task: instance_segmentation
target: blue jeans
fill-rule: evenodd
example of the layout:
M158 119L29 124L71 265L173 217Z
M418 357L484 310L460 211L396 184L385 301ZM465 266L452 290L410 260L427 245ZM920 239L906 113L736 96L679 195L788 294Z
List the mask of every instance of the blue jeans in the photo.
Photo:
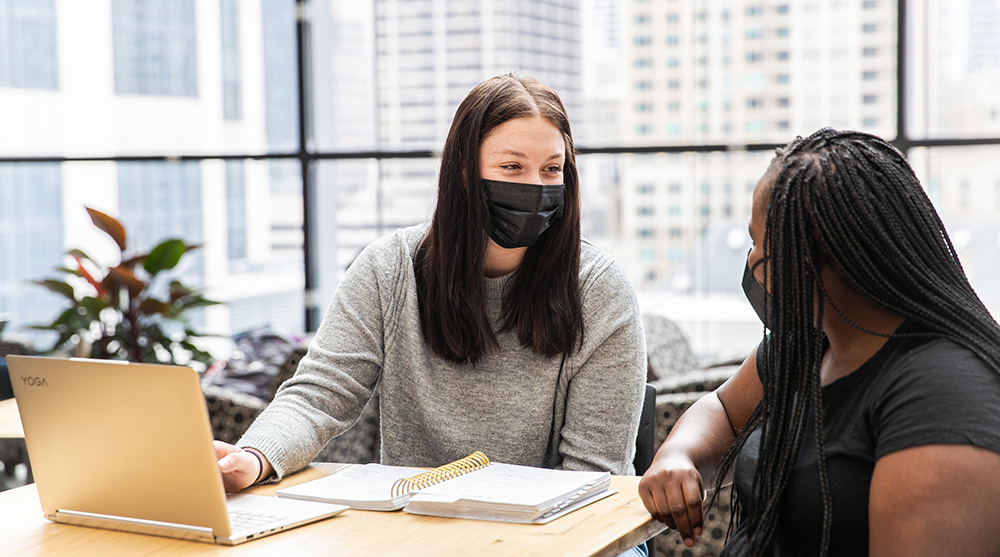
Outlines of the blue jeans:
M619 557L649 557L647 552L647 548L645 543L644 543L621 554Z

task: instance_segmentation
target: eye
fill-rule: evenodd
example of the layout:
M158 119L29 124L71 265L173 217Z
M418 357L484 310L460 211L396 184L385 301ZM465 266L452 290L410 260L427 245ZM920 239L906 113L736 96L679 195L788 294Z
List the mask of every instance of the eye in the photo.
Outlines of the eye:
M521 168L520 164L516 163L507 163L509 164L504 164L499 167L505 169L510 170L517 170Z
M546 172L555 173L561 173L562 169L559 165L551 165L545 169Z

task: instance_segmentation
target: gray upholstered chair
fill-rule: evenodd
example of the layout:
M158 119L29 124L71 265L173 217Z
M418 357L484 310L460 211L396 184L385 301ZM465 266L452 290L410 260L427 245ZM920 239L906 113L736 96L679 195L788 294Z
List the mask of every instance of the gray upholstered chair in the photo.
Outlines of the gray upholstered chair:
M27 467L27 482L31 483L33 479L25 443L23 439L0 439L0 461L3 465L4 476L0 478L0 490L4 486L10 486L17 466L23 464ZM0 400L13 398L13 392L5 359L7 355L33 355L37 353L30 347L19 343L5 341L0 341ZM0 322L0 330L2 327L2 322Z
M651 381L668 377L699 368L699 363L686 338L676 324L663 316L652 314L643 314L643 321L647 352L647 379Z

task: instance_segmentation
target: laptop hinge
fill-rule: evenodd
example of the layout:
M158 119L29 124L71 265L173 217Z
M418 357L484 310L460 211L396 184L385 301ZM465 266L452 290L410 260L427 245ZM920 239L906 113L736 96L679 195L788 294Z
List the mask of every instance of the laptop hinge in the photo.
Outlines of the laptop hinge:
M57 510L55 516L47 515L49 519L60 523L137 533L163 536L212 543L216 542L211 528L141 519L85 512L65 510Z

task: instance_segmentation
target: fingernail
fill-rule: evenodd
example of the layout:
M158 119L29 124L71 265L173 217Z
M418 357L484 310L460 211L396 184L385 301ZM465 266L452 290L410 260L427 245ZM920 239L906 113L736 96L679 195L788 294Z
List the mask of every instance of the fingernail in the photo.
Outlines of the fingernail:
M702 535L703 531L702 527L699 526L699 527L694 528L694 533L697 537L698 536Z

